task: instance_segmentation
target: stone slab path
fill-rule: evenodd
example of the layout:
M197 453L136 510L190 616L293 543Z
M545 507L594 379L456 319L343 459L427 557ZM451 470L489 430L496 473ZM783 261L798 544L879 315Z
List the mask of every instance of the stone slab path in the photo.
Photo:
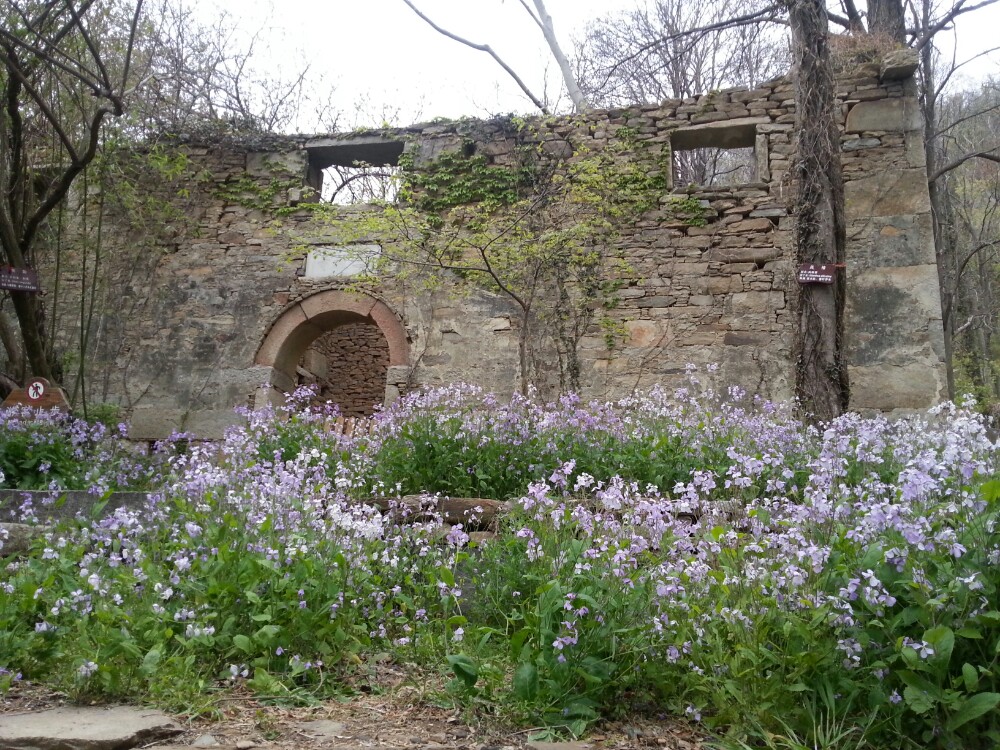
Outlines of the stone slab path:
M309 708L289 708L265 704L239 689L220 693L213 718L187 719L140 707L71 706L63 696L21 683L0 699L0 750L224 750L635 750L702 750L702 736L689 724L665 717L606 723L597 727L584 740L575 742L545 742L532 740L533 730L504 727L487 722L470 724L458 710L433 706L421 689L403 685L388 693L360 693L342 702L330 701Z
M24 713L0 714L0 748L7 750L127 750L182 733L182 729L172 718L157 710L123 706L103 707L80 707L69 706Z

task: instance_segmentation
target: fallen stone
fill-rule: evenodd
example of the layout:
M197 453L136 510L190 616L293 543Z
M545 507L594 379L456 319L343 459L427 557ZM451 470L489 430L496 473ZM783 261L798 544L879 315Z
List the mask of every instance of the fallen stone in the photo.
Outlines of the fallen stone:
M210 734L206 734L198 737L192 743L192 747L215 747L220 745L219 739Z
M43 711L3 716L0 720L0 746L6 750L127 750L178 734L182 730L168 715L156 710L124 706L108 707L64 707Z
M441 497L435 502L429 503L427 497L419 495L408 495L398 500L383 498L373 498L364 502L374 505L384 512L396 507L401 507L415 513L429 509L440 513L446 523L453 524L463 523L467 529L470 526L487 526L501 513L506 509L505 503L492 499L480 498Z

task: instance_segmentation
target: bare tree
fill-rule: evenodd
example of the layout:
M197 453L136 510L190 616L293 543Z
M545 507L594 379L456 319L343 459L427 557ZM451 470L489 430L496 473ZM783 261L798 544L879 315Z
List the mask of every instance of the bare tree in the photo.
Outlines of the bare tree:
M169 133L181 133L208 127L224 127L241 131L274 132L301 129L304 119L307 129L334 130L339 118L339 109L332 105L329 96L333 89L312 78L308 64L290 71L259 66L257 49L266 42L264 27L245 34L236 20L224 13L206 24L179 0L157 0L155 13L138 45L136 65L142 83L129 116L142 133L153 136Z
M935 222L940 238L938 246L939 274L942 291L942 310L947 344L952 366L949 371L951 389L957 394L971 386L980 398L987 401L1000 398L1000 354L997 327L1000 323L1000 167L999 160L967 157L992 139L1000 126L1000 98L996 84L991 80L978 90L939 97L934 110L939 126L929 139L937 163L943 163L932 176Z
M517 0L541 31L548 47L559 68L565 86L576 111L584 111L590 107L577 80L575 73L556 36L552 17L548 12L543 0L532 0L533 8L524 0ZM506 72L522 91L542 113L549 114L549 109L542 97L535 94L525 82L505 60L488 44L474 42L445 28L434 21L417 7L411 0L402 1L420 18L437 32L472 49L486 53Z
M33 264L36 241L46 219L66 198L72 184L97 155L103 123L110 117L120 117L124 112L134 46L143 0L136 0L116 60L112 60L96 33L92 0L4 0L0 28L0 91L4 103L0 115L0 243L6 265L24 269ZM9 335L2 337L10 362L24 361L33 375L52 378L54 373L51 349L42 324L42 309L36 294L24 291L10 291L10 295L24 351L10 351Z
M614 107L667 99L682 99L733 86L751 87L784 73L788 67L788 47L783 26L759 23L730 25L728 21L769 8L757 0L721 0L711 3L691 3L684 0L656 0L630 11L608 16L590 24L576 54L581 82L590 100L601 106ZM751 180L755 164L751 148L740 154L731 150L704 148L674 153L675 184L711 185Z
M607 107L625 106L639 102L688 97L731 86L752 86L786 72L789 60L783 32L770 25L759 23L732 25L730 20L761 10L760 0L722 0L710 3L691 3L684 0L656 0L629 11L604 17L590 24L578 49L578 65L584 90L595 104ZM770 10L770 17L777 17L777 11Z

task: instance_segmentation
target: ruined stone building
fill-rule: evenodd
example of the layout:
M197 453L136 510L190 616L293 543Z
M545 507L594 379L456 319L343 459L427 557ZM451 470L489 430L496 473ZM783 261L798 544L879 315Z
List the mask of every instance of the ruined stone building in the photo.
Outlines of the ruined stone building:
M475 154L492 165L510 164L518 138L501 122L460 121L388 131L326 136L187 139L158 151L132 204L106 207L105 252L91 328L89 401L112 401L126 408L135 438L159 438L179 429L213 437L234 420L233 407L271 402L301 382L319 382L347 413L362 414L405 389L468 380L505 394L518 389L518 316L509 299L486 291L457 294L430 291L390 278L359 282L358 248L340 249L309 208L325 170L332 165L368 165L425 164L446 153ZM579 148L606 150L625 128L637 147L667 166L685 151L713 147L753 154L751 173L728 185L665 185L659 205L623 227L613 244L623 261L605 316L614 323L613 336L595 322L577 340L580 389L585 397L612 398L660 383L671 386L682 382L687 363L720 365L710 378L779 400L792 397L796 293L792 169L795 156L793 86L781 78L754 89L713 92L695 98L537 121L530 137L555 159ZM946 397L941 316L920 116L911 66L874 63L841 75L838 91L848 223L848 334L852 409L892 410L925 408ZM534 343L535 381L544 394L558 390L555 344L542 336ZM62 348L71 349L79 334L78 300L66 294L53 309ZM62 290L79 287L79 263L69 254L61 261ZM699 207L698 222L677 214L677 201ZM378 241L369 240L365 252L379 253Z

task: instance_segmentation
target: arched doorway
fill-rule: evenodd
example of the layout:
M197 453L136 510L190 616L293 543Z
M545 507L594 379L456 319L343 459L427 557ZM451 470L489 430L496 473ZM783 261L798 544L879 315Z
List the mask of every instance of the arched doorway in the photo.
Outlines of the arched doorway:
M397 315L383 302L365 294L328 290L303 299L286 308L273 323L257 352L255 364L270 368L269 392L263 401L279 401L303 379L315 378L331 400L342 404L342 411L351 417L372 413L372 404L389 400L397 394L401 370L406 373L409 363L409 345L405 329Z

